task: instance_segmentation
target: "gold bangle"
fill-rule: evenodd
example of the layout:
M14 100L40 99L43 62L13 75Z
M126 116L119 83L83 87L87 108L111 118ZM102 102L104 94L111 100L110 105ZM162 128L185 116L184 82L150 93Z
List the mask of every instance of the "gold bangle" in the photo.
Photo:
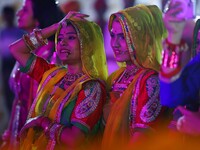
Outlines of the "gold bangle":
M41 46L43 45L47 45L48 44L48 40L43 38L41 31L41 29L34 29L33 31L37 39Z
M32 32L29 36L29 38L31 42L35 49L36 49L41 46L41 45L37 39L34 32Z
M30 51L34 50L35 48L31 41L30 40L29 35L28 34L24 34L23 37L23 39L26 45Z

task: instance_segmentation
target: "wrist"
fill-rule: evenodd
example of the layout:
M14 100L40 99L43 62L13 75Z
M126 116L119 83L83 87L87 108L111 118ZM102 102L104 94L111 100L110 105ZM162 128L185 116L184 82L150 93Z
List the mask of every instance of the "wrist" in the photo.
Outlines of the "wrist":
M60 23L56 23L54 24L53 24L55 32L57 31L57 30L60 25Z
M29 34L27 34L23 35L23 39L26 45L29 49L31 51L36 49L40 47L48 44L48 40L45 38L44 37L42 33L42 30L40 29L34 29L33 32L32 32Z
M169 34L166 40L170 43L172 44L179 45L181 41L182 36L182 32L181 34L179 33L174 33L172 34L173 33Z
M162 56L163 56L162 59L162 68L166 68L175 69L181 67L181 59L182 53L183 51L187 51L188 49L188 45L182 40L178 43L180 44L174 44L168 41L168 39L166 39L163 43L163 48L164 48Z
M55 23L49 27L52 29L50 29L52 33L52 35L55 34L60 24L59 23Z
M41 30L41 34L44 36L42 37L46 39L55 34L59 26L59 23L54 23L56 24L52 24L52 25Z

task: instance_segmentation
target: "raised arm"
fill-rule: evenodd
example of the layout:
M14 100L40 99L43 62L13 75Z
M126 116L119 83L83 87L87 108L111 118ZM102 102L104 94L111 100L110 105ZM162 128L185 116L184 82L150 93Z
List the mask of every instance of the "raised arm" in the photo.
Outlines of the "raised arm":
M9 46L9 48L12 54L17 61L23 66L25 66L31 54L31 51L38 48L39 47L43 45L47 44L47 38L51 36L56 33L57 29L59 25L59 23L57 23L50 26L40 30L41 29L35 29L32 33L24 35L23 36L22 38L16 41Z

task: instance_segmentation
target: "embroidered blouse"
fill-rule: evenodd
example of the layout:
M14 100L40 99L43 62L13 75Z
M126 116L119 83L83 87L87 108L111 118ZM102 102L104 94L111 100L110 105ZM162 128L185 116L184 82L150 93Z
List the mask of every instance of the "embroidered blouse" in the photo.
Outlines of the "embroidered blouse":
M65 106L62 110L61 116L60 119L60 123L68 127L75 126L79 128L85 133L96 133L99 129L102 112L102 108L105 102L106 94L105 88L103 84L100 80L95 79L91 79L89 80L88 80L83 84L81 89L75 97L75 99L70 101L68 105ZM32 61L27 62L27 66L21 69L26 72L33 78L37 81L40 82L42 81L44 73L50 69L57 67L53 64L50 64L43 59L39 57L34 57L36 56L32 55L30 60ZM34 110L39 115L41 110L38 111L36 107L40 107L38 103L39 102L36 102ZM53 86L64 92L64 90L58 86L55 86L62 80L60 80ZM67 69L63 67L60 69L65 70ZM47 108L45 109L49 109L51 108Z

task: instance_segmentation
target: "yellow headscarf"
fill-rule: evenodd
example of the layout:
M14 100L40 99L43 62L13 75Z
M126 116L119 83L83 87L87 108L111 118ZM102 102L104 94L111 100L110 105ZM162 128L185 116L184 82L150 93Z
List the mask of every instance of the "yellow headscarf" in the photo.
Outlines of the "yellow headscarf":
M131 7L130 7L118 12L111 15L109 22L109 31L111 31L112 25L112 23L115 17L117 18L122 26L124 34L125 35L128 48L131 58L131 59L134 63L136 61L141 67L148 68L158 71L160 66L161 60L162 43L162 39L166 37L167 33L167 32L162 21L162 13L158 7L154 5L152 5L146 6L141 4Z
M77 32L79 37L81 50L81 58L82 64L83 66L82 71L90 77L93 78L99 78L106 81L108 74L106 59L105 55L104 46L103 36L101 30L101 29L96 23L85 20L77 20L77 18L71 18L66 20L67 23L68 21L73 25ZM61 24L56 34L55 40L57 45L57 38L60 31L62 25Z

